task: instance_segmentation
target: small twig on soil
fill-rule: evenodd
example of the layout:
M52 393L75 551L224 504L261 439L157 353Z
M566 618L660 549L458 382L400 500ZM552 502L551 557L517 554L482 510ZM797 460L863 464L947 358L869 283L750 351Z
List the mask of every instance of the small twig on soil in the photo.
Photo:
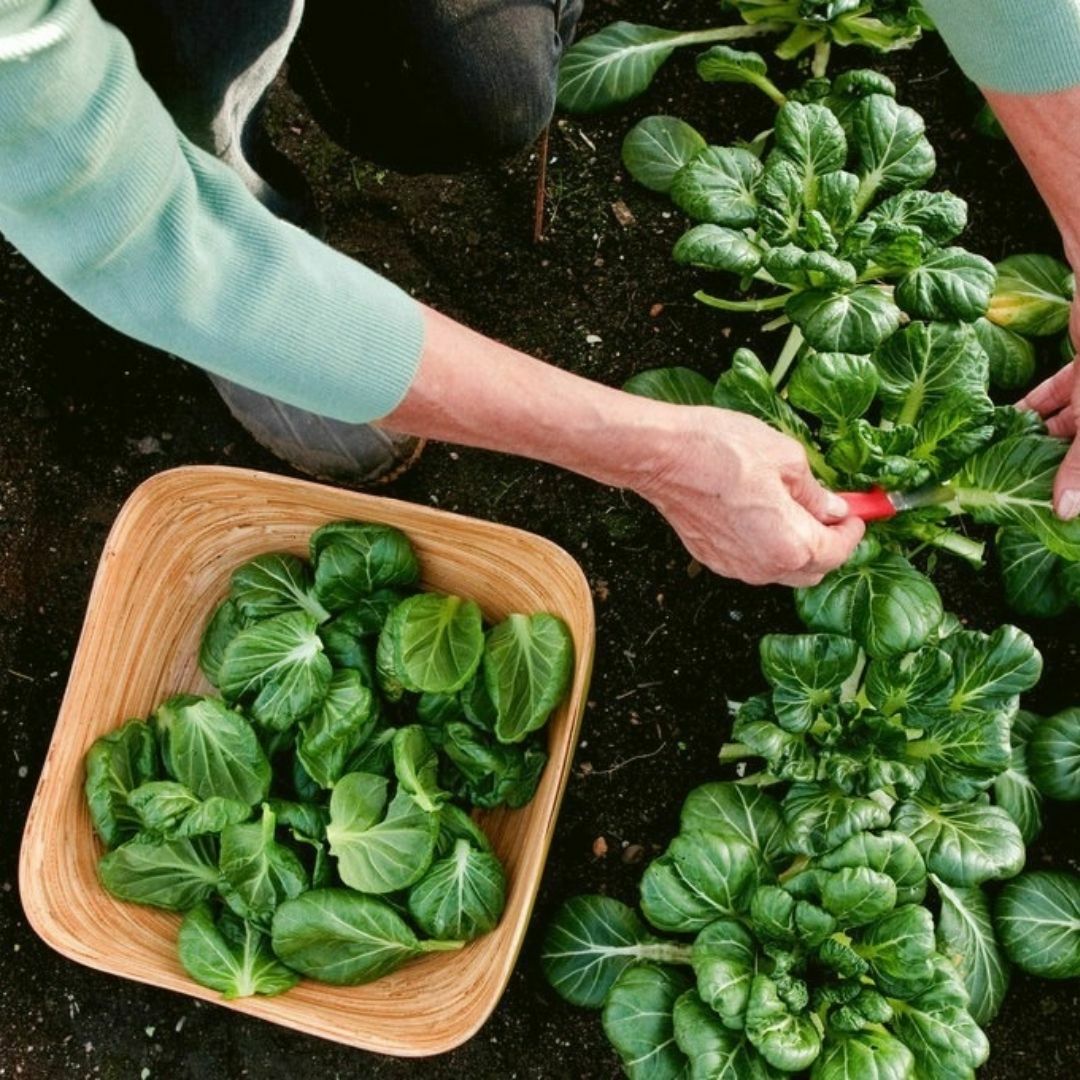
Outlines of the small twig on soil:
M548 162L551 124L550 120L541 133L538 148L539 162L534 207L533 240L534 244L540 244L544 238L544 228ZM554 0L554 21L556 34L558 32L562 13L562 0Z
M31 676L7 667L6 672L14 677L33 683L37 681Z
M649 759L658 755L666 748L666 741L664 741L653 751L635 756L616 763L607 769L603 770L594 770L588 776L605 776L610 775L633 763L640 761Z
M658 680L637 684L639 685L616 696L614 700L620 701L636 694L641 690L663 685L663 681Z

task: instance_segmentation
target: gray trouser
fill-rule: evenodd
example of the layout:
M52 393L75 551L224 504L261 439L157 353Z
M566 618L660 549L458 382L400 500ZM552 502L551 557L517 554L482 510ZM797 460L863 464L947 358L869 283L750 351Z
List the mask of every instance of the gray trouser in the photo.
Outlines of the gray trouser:
M102 15L123 30L133 43L141 70L189 139L233 166L252 192L275 213L305 227L316 228L318 219L304 177L269 144L260 117L267 91L288 56L290 81L329 135L353 152L391 167L415 171L448 170L475 159L517 151L533 141L552 114L558 61L580 15L582 0L351 0L94 0ZM385 475L416 451L416 440L377 428L327 419L213 376L229 409L257 440L298 469L329 479L362 483Z

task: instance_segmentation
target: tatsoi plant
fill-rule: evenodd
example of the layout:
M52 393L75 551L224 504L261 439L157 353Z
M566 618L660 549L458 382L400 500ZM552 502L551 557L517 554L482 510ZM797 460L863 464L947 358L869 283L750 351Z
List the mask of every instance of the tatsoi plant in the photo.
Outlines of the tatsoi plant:
M574 113L595 112L630 100L647 90L657 72L677 48L770 35L783 35L775 51L779 58L791 60L812 49L814 75L824 75L832 45L862 45L880 52L910 47L931 24L916 0L727 0L721 5L736 12L744 23L691 31L677 31L619 21L573 44L564 57L559 74L558 103L561 108Z
M603 1028L632 1080L682 1077L765 1078L797 1073L827 1080L863 1080L866 1076L969 1078L988 1056L988 1042L969 1009L969 994L953 964L937 950L932 913L922 905L928 876L916 844L888 826L888 815L867 820L828 851L810 857L792 850L783 806L759 789L716 782L692 791L683 807L679 834L648 868L641 882L640 903L647 924L627 905L602 896L580 896L563 905L549 927L543 949L543 969L554 988L571 1003L603 1010Z
M469 807L520 806L531 800L546 760L538 734L566 692L574 656L566 625L552 615L515 615L486 631L478 605L462 598L415 591L420 567L404 534L384 526L342 521L320 529L311 538L311 564L286 553L262 556L237 570L201 641L199 665L224 698L177 694L160 705L148 722L133 720L95 742L87 754L85 790L94 827L108 850L98 868L103 886L120 899L186 912L179 934L179 959L192 978L231 997L280 993L303 976L348 985L371 981L423 952L453 949L495 927L505 906L505 874L484 832L468 815Z

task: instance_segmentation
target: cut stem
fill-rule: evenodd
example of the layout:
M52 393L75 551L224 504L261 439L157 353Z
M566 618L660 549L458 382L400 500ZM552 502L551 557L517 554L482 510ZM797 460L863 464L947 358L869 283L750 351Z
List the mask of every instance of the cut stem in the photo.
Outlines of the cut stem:
M740 761L753 756L753 751L749 746L743 743L733 742L731 743L726 743L722 746L718 756L720 763L728 763Z
M761 22L754 25L739 24L686 32L666 41L664 45L678 47L686 45L705 44L722 41L743 39L783 32L786 28L785 24L777 22Z
M794 295L794 291L758 300L752 300L734 301L714 296L703 291L699 291L695 294L695 299L707 305L724 311L735 312L757 313L782 309L790 297Z
M811 73L814 78L824 78L826 74L830 58L831 50L831 42L828 40L818 41L814 48L813 58L811 66Z
M771 381L774 387L779 388L787 375L789 370L804 342L803 333L797 325L792 327L771 373Z

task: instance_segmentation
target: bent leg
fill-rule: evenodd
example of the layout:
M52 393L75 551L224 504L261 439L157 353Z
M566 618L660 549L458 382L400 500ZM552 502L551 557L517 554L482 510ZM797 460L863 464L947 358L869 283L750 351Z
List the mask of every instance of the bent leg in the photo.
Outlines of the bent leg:
M469 160L512 153L530 144L550 119L554 106L558 62L580 15L582 0L563 0L556 26L556 0L397 0L390 4L342 6L337 0L310 0L290 61L290 79L329 134L350 150L396 168L435 170L456 167Z

